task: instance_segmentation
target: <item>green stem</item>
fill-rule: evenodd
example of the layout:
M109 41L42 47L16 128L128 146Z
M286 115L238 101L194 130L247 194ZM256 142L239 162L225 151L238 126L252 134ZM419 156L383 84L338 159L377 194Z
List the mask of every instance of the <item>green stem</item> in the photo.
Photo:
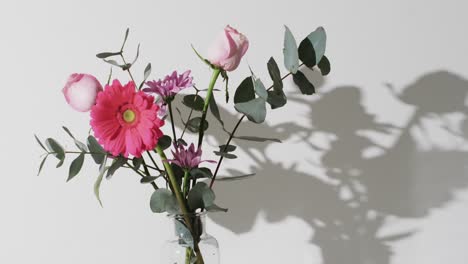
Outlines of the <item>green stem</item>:
M200 123L199 136L198 147L200 148L203 142L204 131L203 126L205 122L209 105L213 92L214 87L217 80L221 72L221 69L215 68L212 75L209 85L204 103L203 111Z
M171 123L172 130L173 134L173 142L176 143L177 141L176 133L175 128L175 123L174 123L175 121L173 116L172 103L173 102L169 102L168 104L169 112Z
M135 79L134 79L132 74L130 70L130 67L127 69L126 70L128 73L132 81L133 81L135 85L136 87L136 84ZM122 51L120 55L122 59L122 61L123 61L126 66L127 64L127 63L124 57Z
M186 197L187 197L189 186L189 181L188 183L189 177L189 171L187 170L184 171L183 186L183 196Z
M203 258L199 249L197 240L195 238L197 237L195 233L191 222L189 217L190 213L187 208L186 204L181 192L173 171L170 165L164 152L160 146L156 146L156 150L159 155L160 156L170 180L170 185L171 185L177 201L181 209L183 216L185 222L194 239L194 248L197 254L197 264L204 264Z

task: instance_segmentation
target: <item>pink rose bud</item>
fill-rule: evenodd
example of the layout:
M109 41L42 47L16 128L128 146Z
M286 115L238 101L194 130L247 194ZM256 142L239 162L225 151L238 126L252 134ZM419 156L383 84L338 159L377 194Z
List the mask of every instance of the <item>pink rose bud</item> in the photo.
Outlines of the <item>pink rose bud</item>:
M218 37L214 42L211 47L208 51L207 59L214 65L223 69L226 71L231 71L235 70L238 66L242 58L246 52L249 46L249 42L247 38L236 30L228 25L224 30Z
M83 74L73 73L69 78L65 86L62 91L68 104L75 110L81 112L85 112L90 111L93 105L95 104L98 93L104 90L99 82L94 76L87 74Z

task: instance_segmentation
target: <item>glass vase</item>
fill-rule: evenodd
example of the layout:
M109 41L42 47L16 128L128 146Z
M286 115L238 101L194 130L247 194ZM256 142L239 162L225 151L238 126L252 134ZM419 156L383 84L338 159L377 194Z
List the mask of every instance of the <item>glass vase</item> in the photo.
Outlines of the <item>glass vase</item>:
M182 215L168 215L169 219L173 222L174 229L174 233L172 237L164 243L161 254L162 258L162 264L219 264L220 262L219 245L217 240L206 232L206 213L194 213L196 214L191 214L186 217ZM180 228L182 223L186 227L185 221L188 218L193 229L194 244L187 243L187 230L186 230Z

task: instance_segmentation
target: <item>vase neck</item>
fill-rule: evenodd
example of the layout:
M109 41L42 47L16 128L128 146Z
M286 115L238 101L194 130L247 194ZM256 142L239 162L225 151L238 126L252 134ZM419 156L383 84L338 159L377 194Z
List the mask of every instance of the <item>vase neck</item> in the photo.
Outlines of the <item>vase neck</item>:
M197 213L195 214L190 214L188 217L194 230L196 236L200 237L206 234L206 214L202 213ZM183 234L178 226L178 222L185 223L185 219L183 215L173 215L169 217L171 217L173 221L174 225L174 229L175 235L180 238Z

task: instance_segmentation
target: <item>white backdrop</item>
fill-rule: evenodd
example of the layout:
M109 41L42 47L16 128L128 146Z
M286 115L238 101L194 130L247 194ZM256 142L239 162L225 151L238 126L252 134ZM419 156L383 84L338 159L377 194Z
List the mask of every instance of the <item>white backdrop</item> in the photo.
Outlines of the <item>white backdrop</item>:
M249 37L251 46L241 68L231 75L232 90L248 72L248 64L264 80L269 80L265 64L272 54L281 63L283 24L288 25L299 40L321 24L327 29L329 42L327 52L332 64L332 73L323 81L314 75L313 81L319 88L319 95L307 98L299 95L289 79L286 83L290 102L285 109L269 113L267 124L261 126L247 125L239 132L245 135L268 135L283 139L283 144L255 144L240 142L239 159L226 162L227 168L248 173L256 171L257 175L249 180L215 185L219 204L230 209L226 215L213 215L208 222L209 230L221 243L222 263L287 263L362 264L439 263L464 264L468 258L468 181L466 137L468 133L468 123L465 119L468 86L466 17L467 4L462 1L395 0L391 1L162 1L42 1L2 0L0 4L0 64L2 80L0 159L2 170L0 185L0 263L18 264L29 263L115 263L158 263L159 247L171 232L171 226L165 217L151 213L149 207L150 188L140 184L130 172L121 171L102 186L103 209L99 207L91 190L98 171L89 159L82 173L66 185L67 168L55 169L53 160L46 165L40 177L35 177L41 151L33 137L34 132L43 138L52 136L73 146L61 129L65 125L84 138L88 130L88 115L75 112L65 104L60 90L71 72L90 72L105 81L109 68L93 56L98 52L119 48L125 27L131 27L127 56L132 56L138 42L142 43L141 58L134 71L140 79L144 65L151 61L153 65L153 79L175 70L193 69L197 85L207 85L210 71L192 54L190 43L202 51L226 24L232 24ZM213 148L223 140L224 135L216 132L208 141ZM233 122L235 112L223 111L226 122ZM127 76L119 72L118 77L127 81ZM206 159L215 157L206 150Z

